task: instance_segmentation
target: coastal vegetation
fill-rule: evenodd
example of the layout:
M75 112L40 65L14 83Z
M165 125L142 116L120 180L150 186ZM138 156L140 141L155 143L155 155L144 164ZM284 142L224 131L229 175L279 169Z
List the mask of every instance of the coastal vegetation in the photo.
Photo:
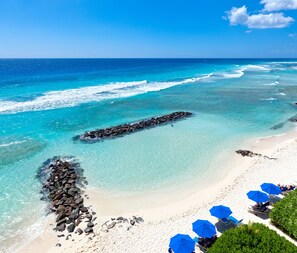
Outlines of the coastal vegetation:
M272 223L278 227L293 238L297 240L297 190L294 191L290 192L283 198L283 199L276 203L270 214L270 216Z
M264 225L259 223L252 223L240 226L236 228L228 230L222 234L208 251L208 253L239 253L237 252L246 253L277 253L281 252L292 253L297 252L297 247L286 239Z

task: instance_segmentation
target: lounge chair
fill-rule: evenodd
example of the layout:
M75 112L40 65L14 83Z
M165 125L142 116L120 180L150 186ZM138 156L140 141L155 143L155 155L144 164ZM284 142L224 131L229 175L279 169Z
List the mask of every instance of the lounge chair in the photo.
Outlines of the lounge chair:
M240 225L243 220L243 219L238 220L234 217L230 215L228 218L230 221L231 222L236 226Z
M216 241L217 237L215 234L212 238L199 238L195 237L194 239L201 250L206 253L207 251L215 241Z
M219 220L222 224L227 225L231 224L232 225L236 226L240 225L240 223L244 220L242 219L238 220L234 217L230 215L229 217L220 219Z
M254 214L257 215L264 215L268 216L269 211L271 211L266 207L268 206L260 205L262 206L256 205L252 205L254 206L250 206L248 209L249 212Z

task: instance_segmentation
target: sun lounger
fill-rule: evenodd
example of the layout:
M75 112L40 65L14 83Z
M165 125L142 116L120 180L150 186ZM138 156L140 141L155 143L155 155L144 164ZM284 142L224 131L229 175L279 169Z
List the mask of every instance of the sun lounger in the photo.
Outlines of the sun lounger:
M202 251L206 253L207 251L216 240L217 238L217 236L216 235L211 238L199 238L195 237L194 240Z
M238 220L234 217L230 215L228 218L235 226L241 225L240 224L243 220L244 219Z
M249 212L254 214L256 215L260 214L261 215L268 215L269 211L269 210L266 206L262 206L254 205L255 206L250 206L248 209Z
M234 217L230 215L229 217L220 219L219 220L222 224L227 225L231 224L232 225L237 226L241 223L243 219L238 220Z

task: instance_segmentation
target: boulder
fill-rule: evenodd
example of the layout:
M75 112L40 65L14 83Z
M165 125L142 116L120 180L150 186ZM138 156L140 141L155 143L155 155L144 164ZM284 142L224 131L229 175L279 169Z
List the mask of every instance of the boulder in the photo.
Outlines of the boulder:
M66 216L66 214L64 213L59 213L57 217L56 218L56 222L57 222L65 218Z
M76 231L80 236L83 232L84 231L80 228L79 227Z
M74 223L70 223L72 224L68 225L67 229L69 233L72 233L73 232L75 228L75 224Z
M88 222L87 225L87 227L94 227L95 226L94 223L90 222Z
M88 234L93 232L93 228L92 227L88 227L84 229L84 231L87 235Z
M62 224L58 226L54 229L56 229L56 231L62 232L66 229L66 225L67 224L63 223Z

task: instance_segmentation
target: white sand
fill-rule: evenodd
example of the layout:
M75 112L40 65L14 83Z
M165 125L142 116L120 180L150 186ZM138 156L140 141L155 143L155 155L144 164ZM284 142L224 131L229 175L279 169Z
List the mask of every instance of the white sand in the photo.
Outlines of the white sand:
M22 253L41 252L114 252L138 253L143 252L156 253L167 252L170 238L178 233L188 234L193 237L197 236L192 230L192 223L198 219L207 219L215 224L218 220L211 216L208 210L214 205L224 204L230 207L235 217L243 220L244 224L250 221L261 222L276 230L270 223L269 219L265 220L247 212L248 206L254 203L245 196L249 190L260 190L260 185L264 182L287 184L297 183L297 132L293 131L285 135L253 140L241 147L278 159L272 160L257 157L252 158L231 154L232 160L227 162L229 169L223 170L209 187L202 189L198 186L185 189L177 188L175 192L177 197L173 198L173 194L166 196L166 191L162 192L159 197L157 193L131 197L123 199L119 198L110 199L105 193L86 190L90 198L86 204L92 204L93 209L97 212L98 216L95 236L73 235L71 239L66 241L65 238L57 238L55 232L52 231L53 225L49 225L47 231L40 237L21 250ZM112 217L123 216L128 218L134 215L141 216L146 221L127 230L127 224L122 227L117 226L107 232L101 231L101 225ZM54 247L58 241L63 245L60 247ZM282 235L283 233L278 230L276 231ZM293 240L286 236L291 241L297 244Z

